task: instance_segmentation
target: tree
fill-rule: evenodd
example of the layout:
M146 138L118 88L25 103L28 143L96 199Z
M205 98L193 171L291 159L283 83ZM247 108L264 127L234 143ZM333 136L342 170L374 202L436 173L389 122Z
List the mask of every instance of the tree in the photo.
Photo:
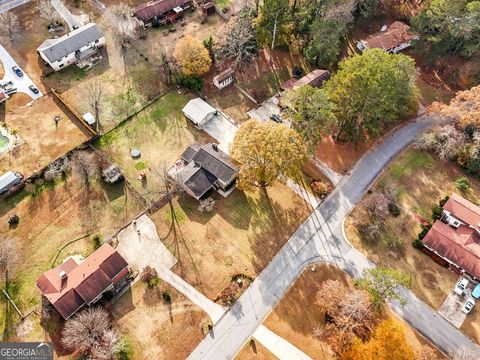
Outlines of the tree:
M102 124L100 120L101 111L103 106L104 98L103 92L104 86L100 79L96 78L91 82L87 84L89 85L84 88L84 95L88 104L94 113L96 124L98 129L102 131Z
M289 2L288 0L264 0L264 1L259 20L257 24L257 30L261 40L265 43L269 43L272 51L277 43L278 39L287 34L288 32L287 26L290 21Z
M480 1L476 0L459 0L455 1L441 0L432 0L420 14L412 19L412 27L415 32L419 33L419 39L416 45L420 52L433 60L445 55L453 56L457 54L466 58L480 54Z
M101 307L89 307L81 311L66 321L62 331L62 344L69 350L92 359L103 360L111 359L116 347L118 340L117 334L112 327L109 315L106 310Z
M8 35L9 39L13 42L14 38L14 36L19 29L19 24L18 17L11 11L4 11L6 12L0 13L0 30Z
M209 71L211 63L211 59L207 50L201 41L190 35L187 35L178 42L175 48L173 55L180 66L184 74L188 76L194 75L199 76L204 74Z
M97 177L99 172L99 165L98 160L95 153L87 151L75 151L70 158L69 166L75 173L84 183L85 185L89 185L90 179Z
M352 347L341 356L342 360L413 360L414 358L412 349L407 342L401 326L398 322L390 319L391 320L386 320L379 324L375 330L373 336L369 341L364 343L360 339L356 339L353 344Z
M140 38L143 26L138 21L136 18L132 17L132 10L127 4L122 4L118 5L114 5L107 14L109 16L112 27L112 33L114 38L121 48L123 53L136 40Z
M49 0L40 0L37 4L37 9L39 12L40 16L46 20L47 20L48 24L48 26L53 26L57 24L58 16L58 14L53 6Z
M333 350L339 353L344 349L347 348L356 336L364 339L368 338L375 322L375 317L373 311L373 306L370 300L369 294L365 291L357 289L350 289L343 284L336 280L326 280L320 287L315 298L315 302L325 314L326 320L326 325L320 336L328 340L331 345Z
M463 193L465 193L470 189L471 185L470 180L467 178L463 176L458 178L454 181L454 183L455 187Z
M416 141L415 145L417 149L431 151L435 153L439 158L443 160L447 159L451 160L455 159L464 147L466 140L465 135L455 127L451 125L448 125L444 127L433 129L433 130L420 136Z
M142 273L141 278L148 286L152 288L158 285L159 281L158 273L156 269L152 267L148 266L147 266L143 269Z
M255 30L253 24L253 17L252 10L248 8L244 8L234 19L227 31L227 33L218 50L218 54L222 61L222 62L233 61L233 66L241 70L244 65L253 61L258 51L255 35Z
M337 134L337 139L342 138L351 141L363 140L368 136L378 136L383 128L395 122L402 116L415 111L417 105L415 101L417 90L415 83L416 73L414 61L411 57L400 54L390 54L378 49L368 49L361 55L355 55L341 62L337 73L323 85L328 96L336 106L335 113L338 121Z
M297 132L283 125L275 123L271 121L263 122L256 120L249 120L241 125L236 134L231 147L231 154L234 159L240 163L240 168L239 177L237 183L239 187L246 190L256 187L265 188L281 177L295 176L300 168L306 160L306 148Z
M288 90L284 95L282 101L286 104L287 108L286 112L287 116L292 122L292 126L300 135L304 141L310 154L314 153L317 146L322 140L324 134L333 131L336 121L334 113L335 106L330 101L322 89L314 88L309 85L305 85L296 90Z
M402 305L406 305L406 300L402 293L402 289L405 288L409 289L411 286L412 280L410 275L395 269L384 267L378 267L364 270L362 279L356 281L356 286L369 292L374 306L379 310L383 308L384 303L396 300L400 302Z

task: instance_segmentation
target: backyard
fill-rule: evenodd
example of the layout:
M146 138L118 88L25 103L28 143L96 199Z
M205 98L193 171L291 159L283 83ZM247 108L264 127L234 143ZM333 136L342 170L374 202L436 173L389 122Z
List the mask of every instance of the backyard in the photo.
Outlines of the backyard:
M411 148L402 153L388 168L372 189L372 193L384 190L387 186L396 190L396 204L400 209L399 217L387 216L380 240L376 243L365 242L357 228L363 224L369 224L372 220L365 207L365 203L371 195L367 195L354 210L346 222L346 233L351 243L376 263L405 271L413 275L413 292L432 307L438 310L452 288L457 278L454 273L436 263L429 257L413 247L412 243L421 231L419 218L432 223L432 209L440 199L454 192L460 193L453 182L460 177L467 176L471 183L471 189L462 195L477 205L480 201L480 184L476 179L469 177L459 168L451 162L438 160L431 155ZM480 329L477 324L480 319L480 312L475 311L467 317L462 330L470 336L480 342ZM394 244L394 248L390 249L384 244Z
M35 280L45 271L51 268L57 255L56 266L69 255L78 254L86 256L95 249L94 235L98 235L104 239L128 222L142 210L142 204L136 201L134 195L124 188L123 184L107 185L91 178L87 187L74 175L70 175L64 180L58 180L54 183L38 183L34 194L23 190L0 202L0 237L4 239L13 238L18 259L9 273L10 282L7 288L10 294L24 314L34 309L39 310L41 295L35 287ZM19 319L11 307L6 307L5 298L1 296L2 306L8 310L0 312L0 325L2 331L9 329ZM19 335L22 339L40 340L45 337L39 321L33 321L32 328ZM20 220L18 226L9 228L8 221L13 214L18 215ZM63 248L66 244L77 239L77 241ZM16 338L15 333L9 332L8 335Z

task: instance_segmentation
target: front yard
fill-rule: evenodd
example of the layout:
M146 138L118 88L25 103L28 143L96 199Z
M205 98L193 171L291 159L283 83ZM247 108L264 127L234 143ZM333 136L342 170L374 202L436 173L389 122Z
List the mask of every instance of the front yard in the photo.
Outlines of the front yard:
M438 310L455 283L457 276L446 268L435 263L432 259L413 247L412 243L421 231L420 218L432 223L432 207L438 204L440 199L454 192L460 193L453 182L460 177L467 176L471 183L471 189L462 196L477 204L480 202L480 184L475 178L469 177L459 168L451 162L438 160L429 154L413 149L408 149L399 156L387 169L372 189L372 194L367 195L354 210L346 222L346 233L351 243L375 263L412 273L413 285L413 292L432 307ZM379 241L375 243L365 241L358 229L365 224L372 224L372 218L365 207L366 201L377 192L383 191L387 186L396 190L396 203L400 210L400 215L396 217L389 215L386 219ZM467 318L461 330L480 342L479 312L474 310Z

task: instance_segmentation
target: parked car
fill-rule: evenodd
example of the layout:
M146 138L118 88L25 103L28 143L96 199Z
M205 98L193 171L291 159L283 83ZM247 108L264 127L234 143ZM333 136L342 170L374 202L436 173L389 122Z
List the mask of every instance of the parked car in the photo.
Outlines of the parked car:
M281 118L277 115L275 114L271 114L270 117L270 119L276 122L277 123L282 123L282 122Z
M467 314L472 310L475 305L475 300L473 298L469 298L464 304L462 308L462 312L466 314Z
M16 86L15 88L12 81L7 81L9 82L0 83L0 86L6 94L11 94L16 92L17 90Z
M30 85L29 88L29 90L33 92L35 94L39 94L39 90L33 85Z
M23 77L24 74L23 73L19 67L17 66L13 66L12 69L18 77Z
M477 300L478 299L480 298L480 284L477 284L473 290L471 294L472 297Z
M454 291L457 295L462 296L469 283L467 279L462 277L457 283L454 289Z

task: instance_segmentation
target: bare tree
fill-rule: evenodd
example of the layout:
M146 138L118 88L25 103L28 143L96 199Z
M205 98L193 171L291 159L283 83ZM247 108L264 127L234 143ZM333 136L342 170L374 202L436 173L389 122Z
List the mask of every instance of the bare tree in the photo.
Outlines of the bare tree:
M449 125L436 129L419 137L416 142L415 145L417 149L432 151L436 153L440 159L453 159L462 148L466 141L464 133L459 130L452 125Z
M89 82L87 86L84 90L84 94L88 104L94 113L96 124L97 122L97 127L100 131L102 128L100 120L101 111L103 106L103 84L97 76L90 84Z
M62 344L70 350L93 359L104 360L111 359L113 356L112 352L114 351L115 345L118 341L118 337L115 331L112 327L111 321L109 315L106 310L101 307L91 307L83 310L70 319L66 321L62 333Z
M72 155L70 159L69 165L73 172L87 185L89 184L89 180L98 176L99 172L99 164L98 159L95 153L87 151L75 151Z
M253 61L257 53L257 45L253 23L252 10L248 8L244 8L236 18L228 30L226 35L217 52L220 57L222 62L233 60L233 66L236 68L241 69L243 65Z
M387 196L383 193L379 192L375 192L367 197L364 203L366 210L376 219L384 219L389 213L388 209L390 201Z
M133 42L139 38L140 38L143 27L137 20L135 17L132 17L132 10L129 6L125 4L117 5L112 7L109 13L110 22L112 23L112 33L115 39L118 43L123 51L130 47Z
M13 42L15 33L19 30L19 23L18 18L13 12L9 11L6 11L0 14L0 31L4 32L4 33L8 34L9 40Z
M206 199L200 201L200 204L198 208L198 211L203 213L204 212L211 212L213 209L215 204L215 200L212 198L210 197Z
M46 181L53 181L60 178L64 175L67 170L69 166L69 160L67 156L65 156L49 164L45 170L43 176Z
M37 5L37 10L38 10L41 17L48 21L49 26L55 26L57 23L58 18L58 14L53 6L49 0L40 0Z

